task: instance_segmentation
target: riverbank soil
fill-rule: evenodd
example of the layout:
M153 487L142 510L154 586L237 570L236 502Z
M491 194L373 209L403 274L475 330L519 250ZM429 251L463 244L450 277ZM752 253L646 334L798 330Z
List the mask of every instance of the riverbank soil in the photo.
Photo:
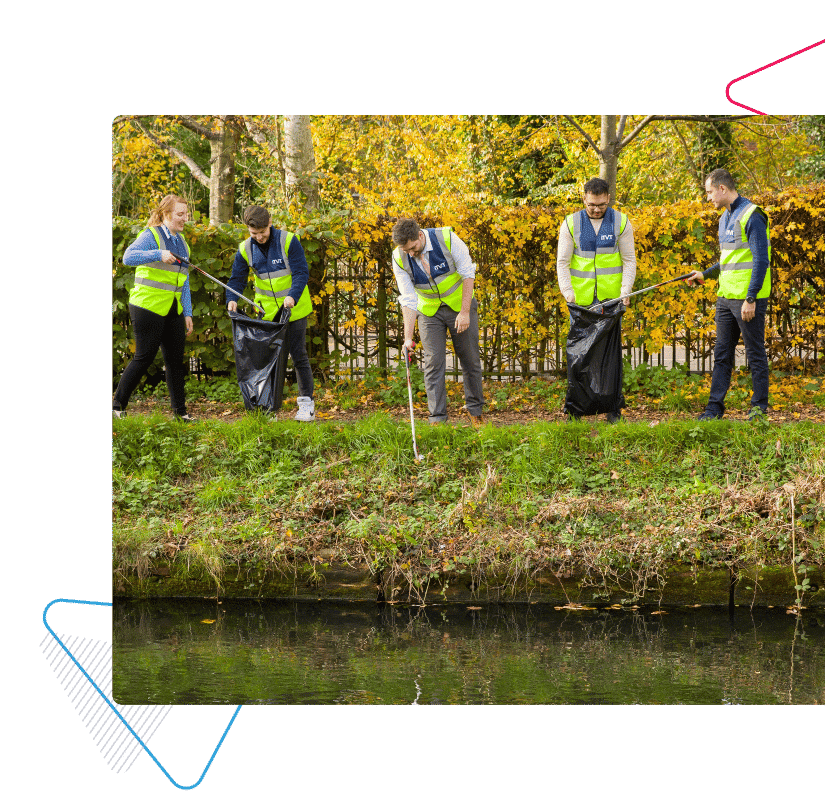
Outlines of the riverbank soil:
M233 423L211 418L191 425L173 422L161 414L134 414L113 426L113 571L115 595L291 595L341 597L346 593L387 601L544 601L572 605L663 603L672 589L675 602L723 605L731 602L815 606L823 604L823 424L812 420L702 423L660 415L614 425L589 421L568 424L551 421L483 426L416 424L421 463L413 458L409 423L400 410L387 408L363 418L306 423L242 414Z

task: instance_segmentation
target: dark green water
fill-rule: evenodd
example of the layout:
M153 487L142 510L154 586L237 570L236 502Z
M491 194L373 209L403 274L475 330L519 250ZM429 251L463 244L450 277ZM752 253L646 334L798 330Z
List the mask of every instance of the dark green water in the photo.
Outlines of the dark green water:
M118 703L205 704L446 704L824 704L824 619L822 610L807 610L801 618L787 614L785 608L735 611L671 607L658 616L647 610L562 611L540 606L488 606L472 611L463 606L433 606L426 609L359 603L318 603L275 601L114 600L113 694Z

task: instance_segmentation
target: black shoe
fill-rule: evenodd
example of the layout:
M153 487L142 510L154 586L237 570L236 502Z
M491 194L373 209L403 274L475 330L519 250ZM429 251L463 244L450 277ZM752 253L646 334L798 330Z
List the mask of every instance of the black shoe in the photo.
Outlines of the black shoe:
M702 414L698 416L697 421L706 421L717 420L722 419L723 415L718 415L706 409Z
M621 410L614 412L610 412L606 414L606 421L610 424L616 424L622 420L622 415Z
M578 422L581 420L581 416L576 415L568 414L566 419L566 423L571 423Z

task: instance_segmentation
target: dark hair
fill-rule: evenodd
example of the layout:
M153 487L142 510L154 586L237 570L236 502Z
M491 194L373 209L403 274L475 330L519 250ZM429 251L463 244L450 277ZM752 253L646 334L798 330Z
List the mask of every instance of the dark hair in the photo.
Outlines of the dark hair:
M721 168L717 168L710 172L705 179L704 184L710 181L713 186L724 186L730 190L736 190L736 184L733 177L728 170Z
M394 225L392 232L392 239L394 244L401 246L407 244L408 242L417 240L420 232L420 228L417 222L413 219L405 218L400 218Z
M583 194L590 194L597 196L604 194L609 194L609 184L604 180L600 178L592 178L585 183L583 190Z
M243 221L246 226L258 229L262 229L270 226L270 215L266 208L254 205L246 208L243 214Z

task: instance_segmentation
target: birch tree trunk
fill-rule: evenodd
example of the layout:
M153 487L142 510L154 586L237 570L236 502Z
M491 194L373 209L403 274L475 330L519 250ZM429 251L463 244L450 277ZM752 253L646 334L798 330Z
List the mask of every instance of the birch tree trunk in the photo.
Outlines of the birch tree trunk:
M303 208L303 216L311 219L318 208L319 198L317 176L310 117L306 115L284 115L284 156L283 160L285 191L288 202L295 198ZM305 250L309 271L308 285L311 296L321 296L321 302L314 305L313 323L308 328L307 349L315 371L323 373L324 363L328 362L329 346L329 296L320 292L326 273L326 252L323 246L318 245L311 251Z
M318 189L310 120L309 115L284 115L285 176L286 190L288 198L301 194L303 206L310 212L318 207Z

